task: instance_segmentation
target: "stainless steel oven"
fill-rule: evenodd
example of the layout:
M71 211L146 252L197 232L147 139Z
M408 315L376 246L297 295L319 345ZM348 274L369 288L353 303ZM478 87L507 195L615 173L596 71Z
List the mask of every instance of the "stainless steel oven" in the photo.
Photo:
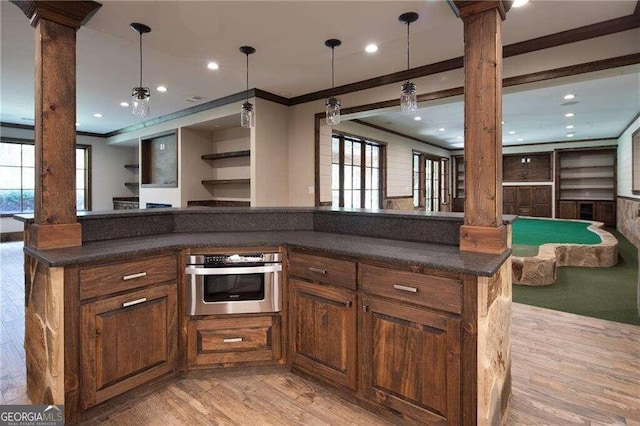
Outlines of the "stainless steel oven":
M282 303L281 279L282 269L282 253L257 253L255 254L236 254L192 255L188 257L185 272L188 278L187 311L189 315L229 314L248 313L280 312Z

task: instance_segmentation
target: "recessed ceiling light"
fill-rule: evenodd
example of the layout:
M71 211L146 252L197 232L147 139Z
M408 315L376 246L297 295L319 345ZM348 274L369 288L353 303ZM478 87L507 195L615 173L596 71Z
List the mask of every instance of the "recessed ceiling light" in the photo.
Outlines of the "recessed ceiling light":
M217 70L219 69L219 65L215 62L210 62L207 64L207 68L211 70Z
M574 127L574 125L568 125L567 124L566 129L573 129Z
M565 117L570 118L575 116L575 113L569 112L570 113L566 113L565 116Z
M162 92L167 92L167 90L168 90L166 86L162 86L162 85L157 87L157 91Z
M521 7L525 5L530 1L528 0L514 0L512 4L512 7L516 8Z
M80 126L81 124L77 122L75 124L76 126Z
M516 133L516 132L512 130L507 133L511 135L512 135Z
M521 142L525 139L521 138L516 139L520 142Z
M438 131L443 132L447 129L444 128L439 128Z
M566 100L570 100L575 98L577 96L573 94L568 94L564 96L565 101Z
M97 118L102 118L103 116L103 114L101 113L96 113L92 115Z
M419 116L415 116L417 117L414 117L415 122L416 121L420 121L422 118Z
M461 140L464 138L461 136L457 136L457 139Z
M569 137L574 137L575 135L575 133L567 133L566 136Z
M121 102L120 101L120 106L125 107L129 107L129 103L127 102L123 102L125 101Z
M505 121L502 121L501 124L504 125L505 123Z
M370 44L369 44L365 47L365 51L368 53L374 53L378 51L378 47L376 44L372 43Z

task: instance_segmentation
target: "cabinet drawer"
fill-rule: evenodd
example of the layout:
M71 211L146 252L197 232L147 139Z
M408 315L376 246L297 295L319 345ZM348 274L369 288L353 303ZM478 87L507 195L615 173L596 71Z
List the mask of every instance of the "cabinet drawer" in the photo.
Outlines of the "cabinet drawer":
M120 262L102 266L80 269L80 296L82 300L137 288L152 284L177 279L177 259L175 254L156 257L146 258L128 262Z
M289 273L295 276L308 279L331 284L351 289L356 289L356 265L354 262L321 256L311 255L295 252L291 252L289 256Z
M394 299L456 313L461 313L462 288L460 280L434 276L399 270L383 268L365 264L360 264L361 278L360 285L363 290L369 293Z
M224 319L207 319L190 321L188 333L188 357L190 366L207 365L226 365L247 362L254 362L279 361L281 357L280 316L272 316L248 317L240 317Z

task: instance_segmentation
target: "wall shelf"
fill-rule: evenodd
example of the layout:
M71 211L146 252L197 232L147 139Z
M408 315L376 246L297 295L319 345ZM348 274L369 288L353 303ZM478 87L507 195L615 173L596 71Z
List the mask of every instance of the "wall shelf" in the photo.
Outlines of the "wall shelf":
M203 180L202 183L204 185L217 185L238 184L246 184L250 183L250 179L218 179L216 180Z
M200 157L204 160L216 160L229 158L233 158L250 157L250 150L244 150L242 151L237 151L227 152L212 154L203 155Z
M124 185L128 187L133 187L137 188L139 186L139 182L125 182Z
M125 168L132 171L134 170L138 170L139 168L139 164L137 163L133 164L125 164L124 167Z

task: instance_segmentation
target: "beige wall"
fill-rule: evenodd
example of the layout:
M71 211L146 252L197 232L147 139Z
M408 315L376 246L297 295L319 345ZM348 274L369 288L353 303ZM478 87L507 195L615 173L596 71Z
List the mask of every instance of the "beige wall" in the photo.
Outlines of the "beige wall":
M214 153L213 146L214 145L211 132L186 128L180 128L180 156L182 160L179 169L179 179L181 191L180 195L181 199L180 207L186 207L188 202L192 200L201 200L210 199L209 191L202 185L202 180L211 179L212 168L210 163L200 158L203 155Z
M289 112L288 107L261 99L255 99L256 115L256 125L252 134L251 145L252 155L251 180L252 184L251 193L251 206L260 207L287 206L289 193L288 185L289 171L288 155L289 147L288 130Z

